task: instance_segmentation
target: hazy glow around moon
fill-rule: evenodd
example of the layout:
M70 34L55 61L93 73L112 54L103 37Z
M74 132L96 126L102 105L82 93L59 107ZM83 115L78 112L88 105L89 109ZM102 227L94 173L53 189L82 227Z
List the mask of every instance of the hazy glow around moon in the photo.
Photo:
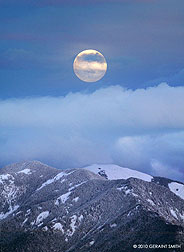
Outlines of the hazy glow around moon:
M99 52L95 50L89 49L81 52L77 55L74 61L73 66L74 71L77 77L83 81L88 82L95 82L99 80L105 75L107 68L107 64L105 59L103 55Z

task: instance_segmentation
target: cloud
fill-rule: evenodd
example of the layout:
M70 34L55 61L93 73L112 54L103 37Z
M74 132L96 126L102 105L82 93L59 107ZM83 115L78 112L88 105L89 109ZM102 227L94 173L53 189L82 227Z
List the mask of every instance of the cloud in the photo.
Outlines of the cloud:
M10 48L0 53L0 66L3 70L3 68L10 69L36 69L36 70L41 67L42 69L45 68L55 69L61 67L61 65L62 61L64 57L63 55L61 59L61 55L57 52L58 53L43 54L42 52L38 52L29 50L27 50L20 48Z
M177 179L184 180L184 172L183 168L184 158L184 131L179 132L174 132L158 134L153 134L141 136L129 136L123 137L118 139L115 145L114 154L113 158L118 164L147 172L153 175L158 176L163 176Z
M113 86L99 89L92 93L70 93L64 97L41 97L17 99L0 100L0 146L2 150L0 154L1 165L27 159L37 159L62 168L83 166L92 163L116 163L157 175L168 176L173 178L184 179L183 173L184 153L184 119L183 115L184 101L184 87L172 87L163 83L155 87L150 87L146 89L138 89L134 91L117 86Z
M34 67L38 66L39 61L39 57L34 52L22 49L13 48L11 48L5 51L0 54L1 59L0 62L0 67L3 68L13 69L22 68Z
M152 174L158 176L166 176L167 173L167 177L175 178L179 178L180 180L184 178L184 176L183 172L178 170L176 167L174 168L166 164L162 164L162 163L158 161L153 159L151 162L152 170Z
M87 61L81 61L78 63L76 63L75 68L76 66L76 70L87 71L104 71L102 72L106 71L107 65L106 63L102 63L95 61L91 62Z

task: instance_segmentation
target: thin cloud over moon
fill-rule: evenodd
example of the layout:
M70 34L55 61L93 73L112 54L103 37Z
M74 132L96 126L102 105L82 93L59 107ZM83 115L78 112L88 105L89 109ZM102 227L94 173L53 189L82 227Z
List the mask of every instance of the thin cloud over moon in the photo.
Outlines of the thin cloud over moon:
M99 80L105 75L107 68L107 64L105 59L103 55L99 52L95 50L89 49L90 50L85 50L78 54L74 61L73 65L74 71L77 77L83 81L88 82L95 82Z

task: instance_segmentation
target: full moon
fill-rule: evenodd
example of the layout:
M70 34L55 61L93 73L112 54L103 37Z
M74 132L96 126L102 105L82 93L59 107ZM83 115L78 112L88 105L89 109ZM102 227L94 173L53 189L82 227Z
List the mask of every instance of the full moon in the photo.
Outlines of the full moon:
M105 75L107 68L107 64L105 58L101 53L97 51L92 49L88 49L81 52L77 55L74 61L73 66L74 71L77 77L83 81L88 82L95 82L99 80Z

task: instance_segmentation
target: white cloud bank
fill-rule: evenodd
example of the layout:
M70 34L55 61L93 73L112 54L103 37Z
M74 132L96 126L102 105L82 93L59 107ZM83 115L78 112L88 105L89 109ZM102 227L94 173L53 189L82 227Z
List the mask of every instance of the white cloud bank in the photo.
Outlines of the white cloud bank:
M99 162L107 163L112 162L131 167L139 170L146 171L155 175L168 176L174 178L184 179L184 87L171 87L163 83L158 86L145 89L127 90L119 86L113 86L106 88L99 89L93 93L71 93L64 97L45 97L18 99L10 99L0 101L0 149L1 147L0 158L2 164L28 159L38 159L51 164L63 168L81 166L92 163Z

